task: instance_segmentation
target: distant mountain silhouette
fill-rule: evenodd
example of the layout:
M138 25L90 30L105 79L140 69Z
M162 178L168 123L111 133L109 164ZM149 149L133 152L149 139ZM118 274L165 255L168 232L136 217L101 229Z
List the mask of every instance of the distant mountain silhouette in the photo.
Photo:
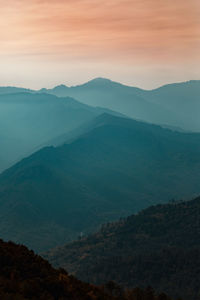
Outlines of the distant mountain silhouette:
M110 80L101 78L98 78L82 85L69 88L69 87L59 86L51 90L46 90L47 93L53 94L59 96L69 95L88 105L95 106L99 106L107 108L112 109L128 116L134 118L147 121L153 123L158 120L157 124L158 123L164 123L168 122L168 118L165 117L166 113L159 105L153 103L149 103L146 99L142 98L139 94L140 89L130 87L114 82ZM173 118L171 114L170 119ZM42 91L45 92L44 88Z
M178 118L179 122L179 126L189 130L200 131L200 120L198 116L198 112L200 111L200 81L191 81L180 83L166 85L154 90L150 91L143 91L142 96L150 101L155 104L159 104L166 109L177 113Z
M15 94L8 94L0 95L0 138L1 142L0 153L0 172L13 164L18 160L49 144L49 142L58 136L69 132L84 123L90 120L98 115L108 111L107 109L96 108L85 105L69 97L61 98L52 95L44 94L20 93ZM109 113L113 113L110 110Z
M1 87L0 85L0 95L7 94L25 93L35 93L36 91L29 89L22 88L16 87L11 87L13 86L7 87Z
M98 284L102 284L112 279L123 286L130 287L138 286L143 287L149 284L158 291L163 290L176 299L180 295L183 299L190 300L200 300L200 224L199 220L200 212L200 197L192 201L167 204L150 207L137 214L121 220L115 223L111 223L104 225L100 231L95 234L62 247L58 247L50 251L44 255L52 263L57 267L63 267L83 280Z
M157 124L183 129L187 131L195 131L200 132L200 120L198 116L198 113L200 109L200 103L199 99L200 95L200 81L196 80L192 80L187 82L177 83L165 85L153 90L144 90L139 88L128 86L103 78L96 78L81 85L69 87L63 84L51 89L44 88L38 91L12 87L0 87L0 94L28 92L31 93L46 93L58 96L59 97L72 97L87 105L104 107L126 115L132 118Z
M128 215L152 204L167 201L173 198L188 197L200 192L199 180L200 168L200 135L174 132L155 125L139 122L129 119L103 114L85 126L85 132L81 132L74 140L57 148L47 147L24 159L3 173L0 177L0 236L25 244L36 250L41 251L66 242L71 239L77 237L81 232L85 233L93 231L101 224Z
M200 131L200 120L197 113L200 111L200 81L192 81L175 84L171 84L149 91L120 84L104 78L97 78L82 85L69 88L69 87L63 85L56 87L53 89L44 89L41 91L59 96L71 96L88 105L105 107L119 112L136 119L147 121L151 123L180 127L186 130L195 131Z

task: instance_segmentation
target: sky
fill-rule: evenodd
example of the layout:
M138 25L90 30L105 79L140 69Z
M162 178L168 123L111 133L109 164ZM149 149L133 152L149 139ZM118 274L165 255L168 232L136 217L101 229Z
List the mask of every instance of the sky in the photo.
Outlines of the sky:
M177 82L200 78L200 0L47 0L0 0L0 9L1 13L0 24L0 86L22 86L31 88L52 87L58 84L74 85L82 83L96 77L104 77L130 85L150 89L166 83Z

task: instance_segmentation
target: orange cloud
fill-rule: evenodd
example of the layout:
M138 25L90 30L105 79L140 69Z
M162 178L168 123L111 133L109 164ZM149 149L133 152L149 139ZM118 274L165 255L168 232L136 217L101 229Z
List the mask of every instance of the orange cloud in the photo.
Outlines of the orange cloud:
M199 0L116 0L52 0L48 1L42 0L7 0L7 2L0 0L1 15L0 24L0 56L4 59L14 57L21 59L28 57L35 59L59 61L63 59L101 61L112 60L114 64L118 62L144 64L176 62L199 61L200 57L200 7Z

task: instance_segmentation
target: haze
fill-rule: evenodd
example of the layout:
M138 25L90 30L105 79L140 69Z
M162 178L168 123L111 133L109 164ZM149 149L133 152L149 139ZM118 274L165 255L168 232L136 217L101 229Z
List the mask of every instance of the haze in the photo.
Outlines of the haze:
M198 0L168 0L164 1L158 0L80 0L53 0L49 1L39 0L8 0L7 2L0 0L1 15L0 24L0 58L1 68L0 73L1 85L12 85L33 88L49 87L62 83L70 85L78 84L99 76L111 78L120 82L145 88L153 88L165 83L200 78L200 21L199 17L200 11L200 5Z

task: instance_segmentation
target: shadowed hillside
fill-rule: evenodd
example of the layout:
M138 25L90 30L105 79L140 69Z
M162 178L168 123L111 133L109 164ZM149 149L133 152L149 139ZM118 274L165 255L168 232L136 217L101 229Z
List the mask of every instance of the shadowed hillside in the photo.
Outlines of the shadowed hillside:
M196 134L186 134L175 132L153 125L142 123L127 119L104 114L91 123L84 134L78 137L71 143L56 148L52 147L45 148L28 157L0 175L0 235L5 239L9 239L26 244L35 250L41 251L65 243L73 238L77 238L82 231L83 234L96 230L100 224L126 216L152 204L168 201L173 198L188 197L200 192L199 180L200 160L199 154L200 150L200 136Z
M165 294L156 295L152 288L146 288L145 290L137 289L125 292L118 286L111 282L101 287L97 287L80 281L73 277L68 275L67 272L62 269L56 270L46 261L32 251L29 251L24 245L17 245L11 242L7 243L0 240L0 298L3 300L23 300L27 299L56 300L149 300L150 295L152 300L171 300Z
M140 213L121 220L115 223L109 223L103 227L100 231L95 234L73 243L69 244L64 247L59 247L48 252L45 256L52 263L56 266L62 266L83 280L98 284L105 283L111 279L127 287L135 287L133 286L145 287L148 283L154 288L160 291L164 291L174 297L182 296L183 299L200 300L200 209L200 198L196 198L195 200L164 205L153 206L142 211Z

